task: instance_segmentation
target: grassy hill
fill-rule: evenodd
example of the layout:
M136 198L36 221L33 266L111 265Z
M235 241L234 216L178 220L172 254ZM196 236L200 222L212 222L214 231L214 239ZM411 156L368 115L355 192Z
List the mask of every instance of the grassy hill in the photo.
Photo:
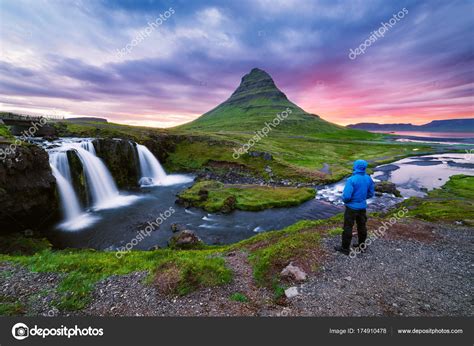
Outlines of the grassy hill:
M237 133L253 135L264 127L266 123L270 123L280 114L285 111L289 113L287 117L271 130L272 135L294 135L321 138L374 139L379 139L379 135L358 130L350 129L328 122L313 114L308 113L290 101L284 93L278 89L270 75L262 70L255 68L242 78L241 83L228 100L224 102L194 121L176 128L176 130L212 133Z

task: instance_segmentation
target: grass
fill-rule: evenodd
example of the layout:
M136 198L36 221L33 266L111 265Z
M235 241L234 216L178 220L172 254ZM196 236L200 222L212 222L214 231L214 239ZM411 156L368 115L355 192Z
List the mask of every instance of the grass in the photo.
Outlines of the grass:
M0 296L0 316L14 316L23 315L25 312L25 307L20 302L12 300L11 298Z
M321 234L317 232L309 232L308 229L329 224L338 218L332 218L331 220L303 221L279 231L263 233L233 245L213 247L197 250L183 250L161 249L153 251L133 251L118 259L113 252L86 250L57 250L45 249L32 255L8 254L0 255L0 262L6 261L25 266L33 272L52 272L61 274L62 278L57 289L60 299L54 303L60 310L80 310L90 302L92 289L97 282L113 275L123 275L143 270L148 273L144 284L153 284L166 293L183 295L202 287L210 287L228 284L232 279L232 272L227 266L221 254L229 251L244 250L249 252L255 277L260 284L270 286L276 282L274 276L288 261L301 259L302 263L311 264L316 259L312 257L314 249L318 249ZM8 309L14 309L11 305Z
M211 164L216 162L225 163L239 167L248 175L277 180L286 179L292 181L325 183L336 181L351 173L353 160L361 158L371 161L371 166L416 154L432 153L433 149L429 146L411 143L387 143L384 136L363 131L349 129L319 120L315 120L316 127L310 129L298 120L298 127L289 126L285 131L272 132L253 146L250 151L268 152L273 156L273 160L265 160L261 157L252 157L247 154L235 159L233 157L234 149L238 149L251 138L264 122L265 116L259 113L255 118L250 117L242 124L237 123L235 118L226 119L235 125L213 130L203 130L194 126L182 126L171 129L161 129L95 122L74 123L62 122L55 123L59 136L101 137L130 139L140 143L167 138L171 145L163 164L168 171L176 172L181 171L193 172L206 170L226 172L227 167L221 167ZM325 165L329 164L330 174L319 172ZM264 170L268 165L272 170L272 177ZM304 117L316 118L307 113Z
M273 289L276 301L284 295L284 284L281 280L279 274L288 263L293 262L307 272L316 271L320 264L322 253L321 241L324 237L341 235L342 213L325 220L301 221L279 231L265 232L235 244L192 250L183 250L161 249L153 251L132 251L119 259L111 252L84 250L70 250L52 251L41 239L33 238L26 240L11 238L10 255L0 255L0 261L7 261L23 265L35 272L53 272L62 274L62 280L57 288L61 298L55 303L61 310L75 310L84 308L90 301L90 294L97 282L112 275L124 275L132 272L143 271L148 273L146 283L164 287L167 293L183 295L201 287L211 287L229 283L232 279L232 271L227 267L222 254L231 251L244 251L248 253L254 276L257 283ZM473 225L474 205L474 177L462 175L453 176L442 188L430 191L426 199L412 198L401 204L408 207L410 216L431 221L461 221L469 225ZM17 303L3 299L0 303L0 314L6 315L10 314L17 315L23 313L24 307ZM238 291L228 298L237 301L243 301L247 298ZM10 243L4 240L3 246ZM3 273L8 278L9 273Z
M449 222L460 221L467 225L474 226L474 176L461 175L451 176L449 181L441 188L430 191L426 198L411 198L404 202L404 205L408 207L410 216L430 221L444 221Z
M277 231L263 233L243 241L232 246L234 248L244 249L249 252L249 260L252 265L254 277L257 283L267 286L272 287L279 284L279 274L282 269L292 261L296 262L308 271L316 271L318 267L319 259L321 253L320 240L326 235L327 229L333 228L334 223L340 222L341 215L324 220L301 221L281 230Z
M286 207L298 205L306 201L315 197L315 190L311 188L275 187L252 185L227 185L214 181L202 181L196 183L190 188L180 193L179 197L197 207L201 207L210 212L223 211L227 208L235 209L256 211L276 207ZM233 200L235 205L229 206L229 200Z
M232 275L231 271L226 267L224 259L218 256L218 251L212 250L190 251L177 251L165 249L153 251L133 251L118 259L113 252L105 252L86 250L67 250L57 251L45 250L34 255L28 256L0 255L0 261L9 261L26 266L33 272L51 272L62 273L64 277L59 285L58 290L61 294L61 299L56 303L59 308L65 310L76 310L84 308L90 300L90 294L96 282L112 275L123 275L137 271L145 271L149 273L147 282L154 282L154 276L162 269L172 265L179 267L179 276L171 292L179 294L185 294L196 288L220 285L230 282Z
M9 129L9 127L3 124L0 124L0 138L2 138L2 137L7 140L10 140L14 138Z
M240 302L245 303L247 303L249 300L247 296L242 293L238 292L235 292L228 298L232 301Z

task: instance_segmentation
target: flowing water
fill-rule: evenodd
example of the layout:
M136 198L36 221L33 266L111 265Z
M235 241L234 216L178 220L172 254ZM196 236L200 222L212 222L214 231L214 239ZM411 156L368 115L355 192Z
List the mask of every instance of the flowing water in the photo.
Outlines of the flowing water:
M69 230L78 230L92 225L95 220L94 217L82 211L79 201L73 187L72 182L69 164L66 151L61 151L59 152L54 152L50 153L50 163L53 175L56 179L61 204L61 208L64 216L64 221L58 226L62 229Z
M168 175L163 168L159 162L146 146L138 144L136 144L139 160L141 176L139 183L141 187L150 186L168 186L178 184L188 183L193 180L189 176L183 175Z
M141 188L132 195L123 191L119 192L106 166L96 155L92 141L81 139L65 139L46 145L64 210L65 221L48 232L56 247L84 247L114 250L125 246L135 240L139 231L144 230L167 211L172 211L159 228L134 244L134 249L147 249L155 245L166 246L168 239L172 236L171 225L176 223L194 231L208 244L220 244L236 242L258 233L282 228L304 219L321 219L330 217L343 211L343 204L340 197L346 180L319 188L316 198L295 207L270 209L258 212L236 211L229 214L209 213L197 208L185 208L175 204L176 196L182 190L192 185L193 177L189 175L168 175L153 154L144 146L136 144L141 176L140 181ZM452 174L465 174L474 175L474 163L467 154L440 154L408 158L390 164L377 167L372 176L374 180L386 180L394 182L402 193L403 199L389 194L384 194L369 200L369 210L382 210L410 196L422 196L429 190L443 185ZM75 150L82 163L93 205L81 207L71 183L71 174L67 157L67 150ZM64 232L64 230L76 230L76 232Z

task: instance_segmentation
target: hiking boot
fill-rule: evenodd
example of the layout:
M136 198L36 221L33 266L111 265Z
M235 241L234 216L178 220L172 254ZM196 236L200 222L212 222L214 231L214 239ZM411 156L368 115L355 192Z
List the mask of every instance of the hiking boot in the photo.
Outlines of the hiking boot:
M349 249L344 248L341 246L336 246L333 248L337 251L342 253L346 255L349 255L350 252Z

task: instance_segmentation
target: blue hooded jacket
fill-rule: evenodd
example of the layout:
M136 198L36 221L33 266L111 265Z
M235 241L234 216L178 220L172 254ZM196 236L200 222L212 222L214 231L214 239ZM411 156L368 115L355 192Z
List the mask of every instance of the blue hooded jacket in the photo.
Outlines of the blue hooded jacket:
M370 176L366 174L366 170L368 163L364 160L355 160L353 167L353 174L347 181L343 193L342 199L346 206L352 209L358 210L362 210L367 208L366 199L370 198L374 196L374 183Z

